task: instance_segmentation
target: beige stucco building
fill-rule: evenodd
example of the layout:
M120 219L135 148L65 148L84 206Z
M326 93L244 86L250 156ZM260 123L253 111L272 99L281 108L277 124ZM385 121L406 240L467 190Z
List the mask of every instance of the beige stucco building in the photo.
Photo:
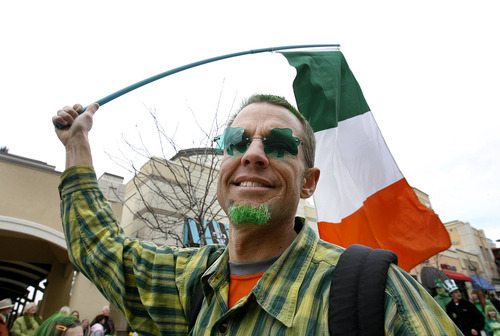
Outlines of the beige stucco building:
M108 305L107 301L87 279L75 271L73 266L69 260L60 218L58 187L61 173L55 170L55 167L42 162L10 154L5 151L0 151L0 299L9 298L16 303L14 310L20 313L25 302L34 301L39 303L39 313L45 318L59 311L61 307L68 306L73 310L79 310L81 318L92 319L102 312L103 305ZM106 173L98 182L104 190L110 187L125 188L119 186L124 179ZM112 309L111 316L120 329L126 329L126 324L118 313ZM115 214L121 215L122 209L121 200L110 198Z

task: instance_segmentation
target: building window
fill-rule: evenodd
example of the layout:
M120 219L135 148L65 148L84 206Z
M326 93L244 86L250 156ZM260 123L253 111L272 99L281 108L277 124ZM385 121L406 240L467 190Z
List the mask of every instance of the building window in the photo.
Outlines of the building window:
M206 244L217 244L226 245L228 241L229 233L229 224L220 223L215 221L208 221L204 220L203 224L203 228L200 228L195 220L191 218L186 218L184 228L184 245L192 247L199 247L201 239L200 238L200 233L204 228L204 235Z

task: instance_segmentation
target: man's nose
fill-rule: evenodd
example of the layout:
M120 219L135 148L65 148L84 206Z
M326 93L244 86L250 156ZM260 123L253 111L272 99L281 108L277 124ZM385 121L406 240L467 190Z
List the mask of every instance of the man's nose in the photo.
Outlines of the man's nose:
M254 165L263 168L269 166L269 161L267 156L264 150L264 145L261 138L256 137L252 139L246 151L241 158L241 162L243 166Z

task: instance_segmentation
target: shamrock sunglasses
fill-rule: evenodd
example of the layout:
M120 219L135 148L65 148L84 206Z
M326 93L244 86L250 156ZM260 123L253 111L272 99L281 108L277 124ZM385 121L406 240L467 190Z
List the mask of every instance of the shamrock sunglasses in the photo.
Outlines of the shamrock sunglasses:
M249 137L245 135L243 127L227 127L223 134L215 138L216 146L216 152L221 153L227 150L228 155L233 156L235 155L234 150L237 150L241 154L245 153L252 140L257 139L261 139L264 146L264 152L268 155L276 151L276 156L279 158L284 156L286 152L294 156L298 154L298 146L304 142L302 140L292 135L292 130L288 128L276 128L272 129L269 135L264 137Z

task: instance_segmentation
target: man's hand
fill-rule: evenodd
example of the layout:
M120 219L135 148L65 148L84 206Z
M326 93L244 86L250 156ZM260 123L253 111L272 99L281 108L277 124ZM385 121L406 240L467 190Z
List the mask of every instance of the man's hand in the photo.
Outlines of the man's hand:
M66 106L57 112L57 115L52 118L53 124L58 123L66 127L60 129L56 129L56 133L63 145L66 147L73 137L79 137L83 135L87 138L88 133L92 127L94 113L99 109L99 105L95 103L89 106L83 114L79 114L83 108L80 104L76 104L72 107Z
M60 129L56 128L55 130L58 137L65 147L66 149L66 168L76 165L83 164L92 165L92 160L88 138L88 134L92 127L93 121L93 116L100 106L95 103L88 106L84 113L79 114L83 109L81 105L77 104L72 107L66 106L57 112L57 115L52 118L52 122L61 124L66 127Z

